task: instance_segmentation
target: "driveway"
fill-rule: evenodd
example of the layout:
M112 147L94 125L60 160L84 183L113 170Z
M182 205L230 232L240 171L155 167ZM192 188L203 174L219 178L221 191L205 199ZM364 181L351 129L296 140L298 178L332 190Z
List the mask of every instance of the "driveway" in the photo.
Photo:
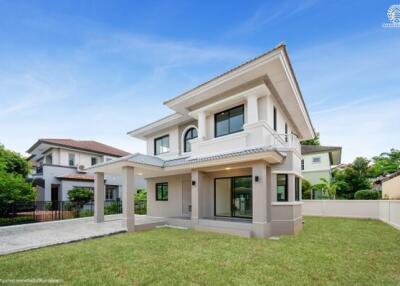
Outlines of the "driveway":
M47 222L10 226L4 227L0 227L0 255L12 253L41 247L76 241L118 233L127 231L122 226L121 215L107 215L104 223L94 223L93 217ZM135 223L138 229L152 228L159 225L166 223L162 218L152 217L141 215L135 215Z

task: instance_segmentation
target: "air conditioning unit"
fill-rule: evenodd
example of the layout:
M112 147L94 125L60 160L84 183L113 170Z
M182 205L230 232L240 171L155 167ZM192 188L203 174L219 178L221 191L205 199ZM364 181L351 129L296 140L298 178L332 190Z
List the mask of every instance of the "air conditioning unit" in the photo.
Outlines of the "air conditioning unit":
M77 165L77 172L82 173L86 173L85 166L83 165Z

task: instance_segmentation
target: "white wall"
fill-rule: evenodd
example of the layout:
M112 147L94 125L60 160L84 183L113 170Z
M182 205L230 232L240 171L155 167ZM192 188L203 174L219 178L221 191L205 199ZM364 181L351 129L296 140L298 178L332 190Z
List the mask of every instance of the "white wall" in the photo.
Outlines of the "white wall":
M378 219L387 223L399 229L400 229L400 200L303 200L303 215L327 216L334 217L366 218L374 219Z

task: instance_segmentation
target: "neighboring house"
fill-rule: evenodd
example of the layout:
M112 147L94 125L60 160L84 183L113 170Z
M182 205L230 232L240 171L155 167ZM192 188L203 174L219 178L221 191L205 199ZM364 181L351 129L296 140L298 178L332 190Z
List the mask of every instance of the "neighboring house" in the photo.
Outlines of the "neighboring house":
M94 141L87 141L67 139L39 139L35 144L31 146L27 152L31 154L28 159L32 164L33 168L32 175L33 184L38 188L38 201L65 201L68 197L68 191L75 188L94 188L94 178L93 174L86 172L85 169L96 164L112 160L130 154L122 150ZM120 176L113 175L105 178L106 183L105 187L106 193L106 199L115 199L119 197L121 182ZM143 178L136 178L136 188L142 188L146 185Z
M173 110L173 114L130 132L129 136L147 141L147 154L135 154L94 166L88 169L96 173L95 219L99 222L103 221L103 209L101 204L103 196L103 175L109 173L119 173L123 175L124 187L124 222L128 230L133 230L135 226L130 197L133 187L129 183L132 176L140 173L147 180L148 192L148 215L166 218L169 224L190 227L196 229L259 237L295 233L302 229L301 176L301 152L299 140L311 139L316 136L284 44L165 102L166 106Z
M382 193L382 198L387 199L400 199L400 170L396 172L385 176L383 176L374 181L373 185L375 190L377 191L381 191Z
M337 165L341 164L341 147L328 146L301 145L301 152L303 156L303 159L301 163L301 167L303 178L308 181L313 185L316 184L321 183L321 178L329 180L332 178L332 168Z

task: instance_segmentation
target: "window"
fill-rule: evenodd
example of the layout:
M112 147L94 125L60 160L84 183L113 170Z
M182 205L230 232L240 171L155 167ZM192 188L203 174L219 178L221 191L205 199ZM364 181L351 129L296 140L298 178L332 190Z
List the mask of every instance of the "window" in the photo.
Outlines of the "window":
M95 157L91 157L91 164L92 166L97 164L97 158Z
M301 170L304 170L304 159L302 159L301 162Z
M276 132L277 130L277 111L275 107L273 109L273 127Z
M315 163L320 163L321 162L321 158L319 157L313 157L312 159L312 163L317 164Z
M166 182L162 183L156 183L156 201L168 201L168 183Z
M154 154L156 155L168 152L169 150L169 135L167 135L154 139Z
M105 198L107 200L116 200L118 197L118 186L112 185L106 185Z
M287 136L288 132L288 126L286 122L285 124L285 142L288 142L288 134Z
M238 132L243 130L244 118L244 106L242 105L216 114L215 115L215 137L226 135Z
M295 177L295 199L296 201L300 201L300 179L299 177Z
M277 201L288 201L288 175L286 174L278 174L277 177Z
M70 153L69 152L68 157L69 166L75 166L75 155L76 154Z
M50 164L51 166L52 162L52 154L50 154L46 156L45 160L46 164Z
M189 141L193 139L198 137L197 129L195 128L189 128L191 129L187 130L184 136L184 152L191 152L191 143Z

